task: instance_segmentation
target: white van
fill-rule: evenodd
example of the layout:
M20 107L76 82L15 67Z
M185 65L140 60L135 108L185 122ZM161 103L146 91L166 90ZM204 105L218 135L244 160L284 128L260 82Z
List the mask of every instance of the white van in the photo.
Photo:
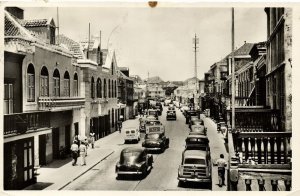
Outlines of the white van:
M134 127L135 128L125 128L124 132L125 134L125 143L129 141L136 141L138 143L140 140L140 133L139 129Z

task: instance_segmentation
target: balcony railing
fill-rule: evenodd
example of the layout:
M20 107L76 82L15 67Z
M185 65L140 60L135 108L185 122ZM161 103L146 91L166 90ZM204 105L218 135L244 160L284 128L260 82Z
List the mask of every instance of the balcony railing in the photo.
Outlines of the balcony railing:
M79 97L39 97L38 104L39 102L39 109L42 110L50 111L57 110L62 110L69 109L80 108L84 106L85 102L85 98Z
M29 130L42 128L45 127L49 127L50 125L50 112L34 112L32 113L20 113L10 114L4 115L4 135L13 134L17 133L18 134L22 134Z

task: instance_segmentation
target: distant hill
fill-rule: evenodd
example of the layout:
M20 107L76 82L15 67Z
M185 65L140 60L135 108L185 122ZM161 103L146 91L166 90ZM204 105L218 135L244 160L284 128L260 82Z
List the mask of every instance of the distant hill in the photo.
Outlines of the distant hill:
M150 84L158 84L164 82L159 76L155 76L153 77L149 77L148 82Z

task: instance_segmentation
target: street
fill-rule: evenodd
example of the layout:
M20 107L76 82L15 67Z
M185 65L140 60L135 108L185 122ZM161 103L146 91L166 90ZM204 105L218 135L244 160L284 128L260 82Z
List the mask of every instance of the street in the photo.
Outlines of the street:
M118 160L122 149L129 146L141 146L143 139L137 144L124 144L123 134L122 133L112 141L107 141L107 144L103 144L107 148L112 148L116 151L112 155L98 164L85 174L64 188L64 190L142 190L156 190L160 191L167 190L208 190L205 184L189 184L184 187L178 187L178 182L177 177L178 167L181 161L181 154L184 148L185 143L185 139L188 134L189 129L185 122L185 118L180 111L176 108L177 117L177 121L166 121L166 114L167 108L165 107L162 114L159 118L166 128L166 136L170 138L170 147L164 153L158 154L153 154L154 164L152 169L148 175L143 179L135 178L116 180L115 166ZM138 126L138 120L137 119L124 122L123 127ZM145 136L142 133L142 138Z

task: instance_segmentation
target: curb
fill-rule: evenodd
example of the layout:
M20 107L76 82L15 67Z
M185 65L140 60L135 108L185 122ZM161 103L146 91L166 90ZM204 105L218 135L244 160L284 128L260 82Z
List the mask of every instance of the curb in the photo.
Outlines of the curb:
M113 149L113 151L98 161L94 164L92 165L86 170L81 173L76 177L71 180L58 189L59 190L61 190L74 181L86 173L90 170L95 166L108 157L114 153L115 152Z

